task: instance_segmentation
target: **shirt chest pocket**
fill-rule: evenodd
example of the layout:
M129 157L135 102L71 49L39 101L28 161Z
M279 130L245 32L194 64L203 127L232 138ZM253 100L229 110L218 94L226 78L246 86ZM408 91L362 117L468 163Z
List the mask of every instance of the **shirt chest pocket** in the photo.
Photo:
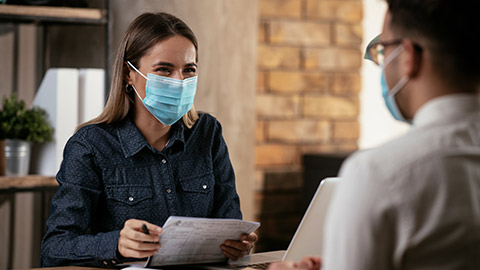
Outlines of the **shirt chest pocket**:
M198 217L208 217L213 210L214 200L214 187L215 183L213 174L207 174L202 176L183 180L179 182L179 192L180 202L183 207L184 215Z
M197 178L193 178L181 181L180 182L180 187L183 192L198 193L206 194L212 191L214 186L214 179L213 174L208 174Z
M150 216L152 205L152 201L153 193L151 187L141 186L107 186L105 190L106 194L108 211L114 219L118 219L123 222L128 219L134 218L137 219L146 219Z

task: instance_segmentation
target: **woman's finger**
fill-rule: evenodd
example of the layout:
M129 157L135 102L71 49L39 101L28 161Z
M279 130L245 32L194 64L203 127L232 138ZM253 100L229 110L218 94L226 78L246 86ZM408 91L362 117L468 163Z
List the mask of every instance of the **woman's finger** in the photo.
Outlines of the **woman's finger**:
M131 249L124 247L120 248L119 246L119 251L122 255L123 256L127 258L145 258L151 256L156 253L157 250L153 250L145 251Z
M221 248L223 252L224 255L230 259L235 260L237 260L244 256L242 256L242 252L238 250L231 248L228 247L224 245L222 245Z
M124 229L120 233L121 236L134 240L148 242L159 242L159 235L162 231L162 228L153 224L140 220L130 219L125 222ZM146 231L149 234L146 234L143 228L141 228L145 226L146 227Z
M132 240L127 238L122 238L120 239L119 240L119 244L126 248L141 251L156 251L161 247L160 243L155 243Z
M258 240L258 236L254 233L253 232L249 234L243 234L240 240L243 241L243 240L246 241L253 243L257 242Z
M250 242L246 241L242 241L226 240L224 243L225 246L241 251L245 251L249 250L252 246L252 245Z

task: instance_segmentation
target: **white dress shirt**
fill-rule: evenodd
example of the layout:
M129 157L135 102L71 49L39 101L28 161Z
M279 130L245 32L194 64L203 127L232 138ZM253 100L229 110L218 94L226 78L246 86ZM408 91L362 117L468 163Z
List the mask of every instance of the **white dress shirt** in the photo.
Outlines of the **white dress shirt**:
M340 174L342 179L332 200L326 223L323 261L325 270L335 270L412 269L432 270L453 269L480 269L480 99L478 95L457 94L440 97L430 101L421 107L415 116L411 130L405 135L380 147L370 150L358 152L348 159L342 167Z

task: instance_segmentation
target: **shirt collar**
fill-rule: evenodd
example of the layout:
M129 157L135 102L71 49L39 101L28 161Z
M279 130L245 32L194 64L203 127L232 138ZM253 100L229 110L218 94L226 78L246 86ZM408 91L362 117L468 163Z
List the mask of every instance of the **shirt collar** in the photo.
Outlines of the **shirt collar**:
M142 133L138 129L133 123L129 117L126 117L124 121L118 126L117 131L118 136L121 143L122 149L126 158L133 156L145 147L150 148L153 152L153 149L146 140ZM183 121L181 120L173 124L171 128L171 137L166 147L167 148L173 147L173 145L181 145L181 151L183 151L185 143L184 134L184 128Z
M421 127L438 123L450 122L459 119L464 119L466 114L479 113L480 107L480 94L453 94L442 96L429 101L418 110L413 120L413 127Z

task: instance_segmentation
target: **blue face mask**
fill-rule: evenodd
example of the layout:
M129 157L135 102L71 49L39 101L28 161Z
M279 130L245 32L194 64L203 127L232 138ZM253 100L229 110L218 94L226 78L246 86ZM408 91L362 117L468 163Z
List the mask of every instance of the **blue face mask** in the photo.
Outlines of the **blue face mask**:
M147 80L145 88L145 97L142 101L142 99L133 85L132 85L137 95L149 112L156 117L159 121L165 125L172 125L185 115L193 106L197 85L198 75L184 80L179 80L148 73L147 77L137 69L128 61L127 62L130 66Z
M382 95L384 99L386 106L391 114L396 120L403 122L412 123L404 117L399 109L395 99L395 95L402 89L409 80L408 76L402 77L398 83L390 90L387 84L385 74L385 66L389 63L395 58L403 51L403 47L401 45L394 49L390 55L388 55L384 62L383 66L381 66L381 79Z

